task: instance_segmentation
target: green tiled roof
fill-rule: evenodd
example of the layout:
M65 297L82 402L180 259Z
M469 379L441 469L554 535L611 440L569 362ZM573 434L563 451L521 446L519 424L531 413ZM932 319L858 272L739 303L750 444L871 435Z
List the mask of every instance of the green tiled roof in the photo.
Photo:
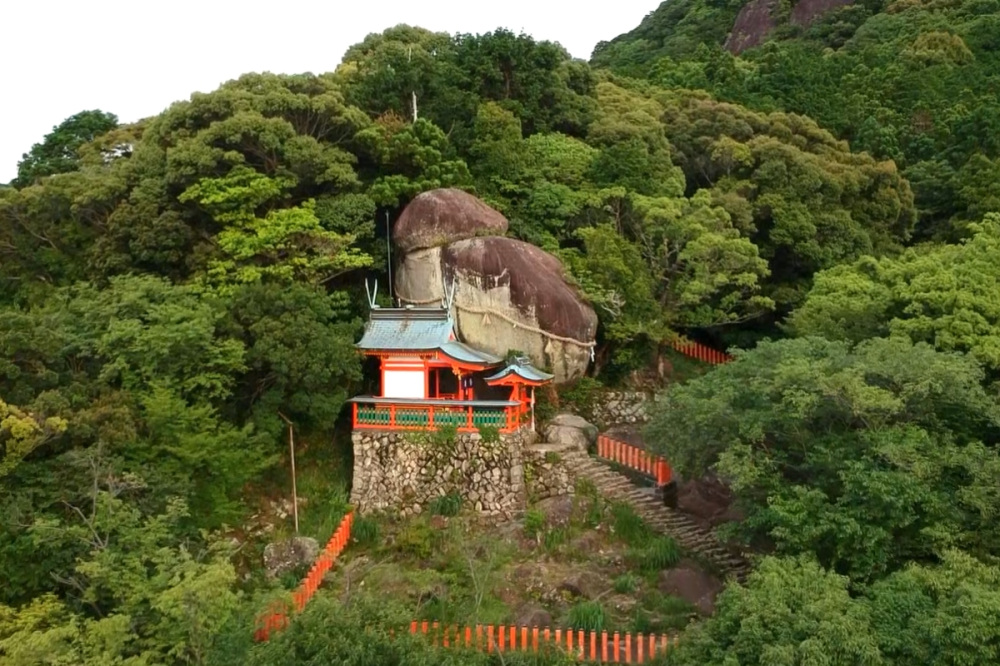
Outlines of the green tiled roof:
M485 379L487 383L500 380L513 373L528 381L537 382L547 382L553 379L554 375L546 373L536 368L530 363L522 362L511 363L499 372Z
M442 352L454 359L459 361L484 365L496 365L502 362L501 358L492 355L475 349L458 341L449 341L439 347Z
M374 350L434 350L449 342L453 332L453 322L448 311L440 308L373 308L363 336L356 346L361 349Z
M453 333L453 322L448 311L441 308L372 308L363 337L355 347L366 350L407 351L424 351L439 350L458 361L486 366L494 366L502 363L503 359L473 348L455 340Z

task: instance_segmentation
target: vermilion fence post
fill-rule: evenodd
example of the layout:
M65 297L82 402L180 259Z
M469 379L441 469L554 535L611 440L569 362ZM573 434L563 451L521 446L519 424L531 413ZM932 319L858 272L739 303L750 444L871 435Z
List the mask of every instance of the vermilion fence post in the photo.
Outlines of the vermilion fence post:
M594 661L597 657L597 640L596 642L597 635L595 631L590 631L590 658Z
M625 663L631 663L631 634L626 632L625 637Z
M613 638L613 657L616 663L620 658L620 654L619 633L614 631Z
M608 660L608 635L607 631L602 631L601 640L601 661L606 663Z
M487 649L488 653L492 653L494 646L494 629L493 625L487 625Z

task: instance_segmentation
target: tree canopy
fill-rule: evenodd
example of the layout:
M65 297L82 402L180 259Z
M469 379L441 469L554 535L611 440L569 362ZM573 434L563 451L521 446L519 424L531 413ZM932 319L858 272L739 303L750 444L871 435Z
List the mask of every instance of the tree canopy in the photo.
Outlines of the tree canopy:
M351 46L334 72L288 75L248 73L128 126L102 110L70 116L24 155L12 186L0 188L0 581L0 664L439 663L443 655L370 628L404 617L392 605L316 603L279 640L251 646L252 615L282 590L257 572L259 537L248 524L276 490L289 434L329 457L343 456L344 402L370 380L354 348L365 312L364 278L388 279L387 235L405 204L427 189L455 186L479 196L509 218L509 234L554 254L600 319L590 384L648 391L652 376L673 378L654 404L646 439L686 481L711 471L731 487L743 516L727 533L761 556L747 583L728 585L713 617L686 631L670 661L680 664L968 664L997 662L1000 445L1000 307L1000 146L997 142L1000 1L948 2L777 3L670 0L631 33L598 45L591 63L574 60L560 45L507 31L452 35L401 24ZM662 371L679 335L731 349L735 360L689 381ZM740 52L727 38L741 12L764 8L769 18L757 44ZM494 656L453 653L454 663L498 663ZM326 523L339 521L347 499L328 502Z

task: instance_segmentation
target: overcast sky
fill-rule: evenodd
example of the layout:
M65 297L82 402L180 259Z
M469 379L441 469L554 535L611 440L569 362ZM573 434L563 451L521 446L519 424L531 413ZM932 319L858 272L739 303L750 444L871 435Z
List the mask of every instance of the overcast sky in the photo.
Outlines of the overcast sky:
M330 71L336 67L347 48L371 33L402 23L453 33L482 33L501 27L560 43L575 57L587 59L596 43L632 29L659 4L657 0L618 0L593 3L600 11L585 11L579 2L542 0L460 1L453 0L321 2L317 0L242 1L185 0L157 3L139 0L6 0L0 10L0 64L3 72L0 99L0 184L13 179L20 156L65 118L81 110L99 109L117 114L123 123L154 115L196 91L209 92L223 82L252 71L290 73Z

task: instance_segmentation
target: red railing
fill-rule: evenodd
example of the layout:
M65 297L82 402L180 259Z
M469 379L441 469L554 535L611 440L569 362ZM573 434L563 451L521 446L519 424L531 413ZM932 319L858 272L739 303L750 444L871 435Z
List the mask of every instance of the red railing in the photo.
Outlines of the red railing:
M618 464L640 472L654 479L657 486L664 486L672 480L672 470L666 459L648 452L643 449L609 437L602 435L598 437L597 448L598 456Z
M670 647L676 646L676 635L672 640L665 634L653 635L600 632L500 625L451 626L443 627L437 622L415 621L410 624L410 634L427 635L435 646L448 647L465 647L490 653L498 652L523 651L537 652L549 646L562 649L579 660L598 661L604 663L641 663L667 652Z
M313 564L309 572L292 595L292 606L295 612L301 612L319 587L325 574L330 570L335 560L343 551L349 542L351 527L353 523L353 513L349 512L343 519L324 549ZM288 626L288 611L285 604L277 601L264 613L257 617L255 636L256 641L267 641L272 632L282 630Z
M676 340L672 345L675 350L687 356L703 362L715 365L723 364L731 361L732 357L729 355L696 342L684 340Z

